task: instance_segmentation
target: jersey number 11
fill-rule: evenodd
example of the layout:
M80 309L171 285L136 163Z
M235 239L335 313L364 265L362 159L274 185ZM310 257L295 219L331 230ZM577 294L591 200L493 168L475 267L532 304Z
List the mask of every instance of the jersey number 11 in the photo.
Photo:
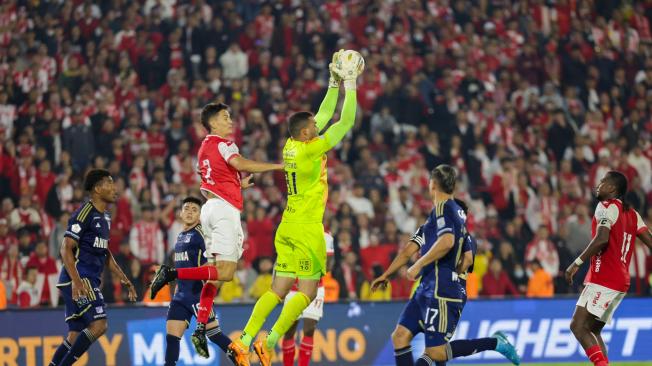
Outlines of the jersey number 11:
M292 195L297 194L296 171L289 174L288 174L287 170L285 173L286 182L288 191L288 195Z

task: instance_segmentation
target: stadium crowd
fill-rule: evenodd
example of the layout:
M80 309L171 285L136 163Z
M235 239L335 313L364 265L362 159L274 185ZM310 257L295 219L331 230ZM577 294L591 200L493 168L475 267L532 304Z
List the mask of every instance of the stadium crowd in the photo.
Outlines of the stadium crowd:
M237 132L234 137L245 157L279 162L289 113L300 110L316 110L326 90L331 53L340 48L361 50L367 66L358 84L358 120L353 134L328 156L330 195L324 224L336 239L335 263L327 278L332 299L390 300L408 298L411 285L403 269L385 292L370 293L368 285L426 218L432 206L427 193L429 170L440 163L452 163L460 173L458 196L470 204L469 228L480 243L474 273L468 280L468 296L548 296L579 291L563 283L561 273L591 239L592 187L609 168L626 173L632 189L626 199L652 224L652 1L629 2L576 0L538 1L433 1L337 0L233 1L25 1L7 0L0 4L0 282L0 305L36 306L57 303L58 250L71 212L86 198L80 182L89 167L109 169L117 184L120 198L112 208L110 247L143 299L155 264L166 262L182 225L176 218L181 199L190 194L199 196L195 156L205 132L197 117L204 103L222 101L230 105ZM221 289L219 301L251 301L271 283L274 232L283 211L286 185L282 173L255 176L255 187L246 190L242 218L246 229L245 250L235 281ZM644 245L636 245L631 271L633 293L650 296L652 260ZM107 302L124 302L119 285L108 276L103 285Z

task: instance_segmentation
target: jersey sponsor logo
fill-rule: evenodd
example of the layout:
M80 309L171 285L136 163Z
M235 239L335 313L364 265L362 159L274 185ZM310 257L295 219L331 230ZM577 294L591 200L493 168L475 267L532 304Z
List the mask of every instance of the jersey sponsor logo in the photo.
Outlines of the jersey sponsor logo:
M175 262L184 261L189 261L189 257L187 251L182 251L184 252L175 252L174 257Z
M71 226L71 230L72 232L77 234L78 233L81 231L81 226L78 224L76 223Z
M592 302L594 306L597 305L598 302L601 296L601 292L599 292L601 291L597 292L593 300L592 301Z
M597 255L596 257L595 266L595 271L597 274L600 270L601 264L601 255Z
M93 246L95 248L108 249L108 241L109 240L98 237L96 237Z

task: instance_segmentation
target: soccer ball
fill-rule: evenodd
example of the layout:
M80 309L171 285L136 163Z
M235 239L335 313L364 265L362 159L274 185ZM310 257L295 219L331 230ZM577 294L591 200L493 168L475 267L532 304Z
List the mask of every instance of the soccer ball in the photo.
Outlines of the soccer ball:
M353 79L360 75L364 69L365 63L364 59L360 53L354 50L345 50L338 53L335 62L335 69L339 76L343 79Z

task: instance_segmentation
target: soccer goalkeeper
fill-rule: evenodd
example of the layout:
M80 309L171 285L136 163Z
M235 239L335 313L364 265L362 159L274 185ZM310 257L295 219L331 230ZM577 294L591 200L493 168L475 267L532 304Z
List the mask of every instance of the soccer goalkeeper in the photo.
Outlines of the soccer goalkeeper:
M326 163L328 151L339 143L354 124L356 108L356 78L362 71L364 65L362 57L354 51L338 51L333 57L333 62L329 66L331 74L328 90L316 116L309 112L296 112L289 119L289 137L283 149L283 156L288 193L287 205L275 237L277 257L272 288L262 295L257 302L240 338L234 342L233 350L243 355L238 359L245 359L253 340L274 308L280 304L298 279L298 293L283 305L281 314L268 335L255 342L254 349L263 366L271 365L272 351L278 341L315 297L320 279L326 272L326 246L322 221L328 194ZM345 96L340 121L332 125L323 135L318 136L331 118L337 105L340 81L344 84ZM347 62L339 57L350 57Z

